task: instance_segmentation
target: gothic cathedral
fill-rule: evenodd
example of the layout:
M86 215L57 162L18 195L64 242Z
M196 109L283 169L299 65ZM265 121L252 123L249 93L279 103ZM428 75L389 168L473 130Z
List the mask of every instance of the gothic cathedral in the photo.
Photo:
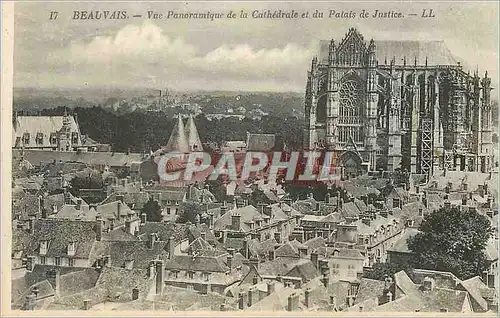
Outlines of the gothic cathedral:
M463 65L449 51L443 41L364 41L363 36L352 27L339 45L333 40L322 43L319 57L313 58L311 68L308 74L305 101L306 127L304 135L304 147L309 150L328 150L334 153L337 165L354 174L380 170L391 171L400 170L430 175L435 169L488 172L493 165L492 130L492 114L490 101L491 81L486 74L481 78L476 70L472 76L463 70Z

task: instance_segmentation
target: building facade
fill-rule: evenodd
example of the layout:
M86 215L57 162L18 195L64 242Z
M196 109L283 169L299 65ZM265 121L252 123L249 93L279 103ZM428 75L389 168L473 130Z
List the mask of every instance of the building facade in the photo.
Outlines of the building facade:
M404 169L417 173L432 173L436 167L464 171L488 171L493 165L492 132L492 116L490 100L491 80L486 74L481 79L477 71L472 75L465 71L463 64L453 56L442 41L366 41L356 29L351 28L340 43L334 41L322 42L320 56L314 58L308 75L305 100L306 128L304 136L305 149L323 149L335 152L335 164L345 176L356 175L367 171Z

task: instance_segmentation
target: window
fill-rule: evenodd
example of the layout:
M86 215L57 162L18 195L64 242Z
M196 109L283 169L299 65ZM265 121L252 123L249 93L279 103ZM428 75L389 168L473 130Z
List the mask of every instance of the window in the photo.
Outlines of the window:
M68 264L70 267L74 267L74 259L70 258L69 260L68 258Z
M76 245L75 242L72 242L68 245L67 250L67 254L70 256L74 256L75 254L76 249L75 246Z
M42 133L37 133L36 138L36 144L38 145L42 145L43 143L44 134Z
M79 136L78 132L72 132L72 143L77 144L78 144L78 140Z
M56 144L57 142L57 133L54 132L50 134L50 138L49 140L50 144Z
M61 264L61 258L59 257L55 257L55 264L56 266L60 266Z
M193 279L194 277L194 272L190 271L188 271L187 274L189 279Z
M23 144L29 144L30 138L30 133L24 133L23 136Z
M40 256L40 264L45 265L46 263L46 257L42 256L41 258Z
M209 281L209 279L210 273L206 272L205 273L204 271L203 276L204 281Z
M47 241L41 241L40 244L40 249L39 254L41 255L43 255L47 254L49 242Z
M339 118L338 135L340 143L347 143L351 138L356 143L363 143L363 125L361 121L362 115L362 97L361 86L358 80L353 78L344 81L340 89L340 99Z

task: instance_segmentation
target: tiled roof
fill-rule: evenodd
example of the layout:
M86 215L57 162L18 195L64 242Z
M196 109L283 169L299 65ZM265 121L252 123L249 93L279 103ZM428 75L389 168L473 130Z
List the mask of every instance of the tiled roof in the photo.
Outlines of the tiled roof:
M296 276L300 277L305 281L309 281L320 275L319 271L318 270L313 263L309 260L306 262L302 262L298 264L288 272L285 276Z
M299 257L298 249L290 242L286 242L286 243L277 248L275 252L275 257L284 257L288 258Z
M41 211L40 203L40 199L38 195L30 194L26 193L17 201L12 203L12 218L17 217L22 220L26 220L32 217L37 217L40 215Z
M118 220L121 216L133 215L137 213L132 210L124 203L120 201L115 201L100 205L95 208L98 215L99 215L104 219L111 219L113 218Z
M133 269L148 269L150 261L157 259L161 255L166 255L167 251L166 251L168 243L164 241L156 242L152 248L149 248L146 241L108 241L103 243L107 244L106 255L110 256L111 267L125 267L126 261L133 261Z
M127 193L119 194L123 196L123 202L132 209L137 210L141 210L145 203L149 202L149 196L147 192L139 192L135 193ZM116 201L118 200L118 194L116 193L112 193L100 204L104 204Z
M467 291L472 298L472 305L475 311L488 311L488 306L487 302L483 297L480 291L489 287L481 281L480 276L476 276L469 279L465 280L460 283L463 288Z
M290 272L295 266L309 262L311 261L307 259L294 258L290 257L280 257L260 264L259 265L258 271L260 275L272 275L270 276L282 275L283 276Z
M240 225L240 230L245 231L249 231L250 227L245 223L252 221L253 219L260 218L261 215L256 208L251 205L247 205L247 206L228 211L228 212L218 218L214 223L214 230L223 230L229 228L231 225L232 220L231 216L237 214L241 216Z
M65 204L61 208L56 215L51 216L58 219L81 220L85 220L89 221L96 220L97 213L95 209L91 208L87 205L83 205L78 210L75 205L71 205Z
M167 223L161 222L147 222L139 226L139 237L144 240L148 240L151 233L157 233L159 241L168 241L171 236L173 236L176 243L177 244L184 240L188 239L188 226L185 224L178 224L171 222Z
M40 150L24 150L24 157L35 166L38 166L44 163L48 163L53 162L54 154L57 154L58 158L64 162L78 162L93 165L117 167L124 166L129 166L133 163L140 163L145 159L145 155L132 153L128 154L124 153L106 152L59 152ZM20 157L21 150L17 149L12 149L13 156Z
M372 298L378 299L383 293L385 285L385 281L376 280L365 278L361 278L359 283L358 292L355 299L355 304L361 303L369 299L374 299Z
M17 227L13 227L12 232L12 243L11 247L13 252L16 251L26 251L29 245L32 238L32 235L27 231L23 229L18 229Z
M304 242L305 243L303 244L310 248L309 249L313 251L321 247L324 247L326 243L326 240L322 237L316 237Z
M352 202L347 202L342 205L341 211L341 215L344 217L357 217L359 216L361 212L357 206Z
M201 272L226 272L230 269L223 263L222 257L212 257L198 256L194 257L189 255L175 255L173 259L167 260L165 266L166 269L175 270L179 270L188 271L186 270Z
M67 248L70 243L75 242L76 246L75 257L80 258L88 258L96 237L96 223L87 221L60 220L52 219L37 219L34 223L34 232L33 237L27 249L27 255L33 255L38 254L41 241L48 241L48 248L46 256L50 257L63 256L67 256Z

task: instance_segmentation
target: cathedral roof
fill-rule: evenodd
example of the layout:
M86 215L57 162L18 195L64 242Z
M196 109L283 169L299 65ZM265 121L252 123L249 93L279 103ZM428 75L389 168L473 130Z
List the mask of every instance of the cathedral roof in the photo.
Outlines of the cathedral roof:
M185 153L189 152L189 146L185 131L184 125L181 117L179 114L178 120L166 145L164 149L167 152L178 152Z
M203 149L201 141L193 118L190 114L187 124L187 137L189 148L190 149L197 151L203 151Z
M390 63L391 59L395 57L396 61L396 65L402 65L405 57L407 65L413 65L414 61L417 60L417 65L425 65L426 59L429 66L436 65L455 65L460 62L464 65L463 61L452 54L446 45L444 41L423 41L401 40L389 40L387 41L375 41L376 49L376 54L379 64L383 64L387 59L387 63ZM330 41L320 41L320 47L319 60L323 63L328 63L328 50Z

